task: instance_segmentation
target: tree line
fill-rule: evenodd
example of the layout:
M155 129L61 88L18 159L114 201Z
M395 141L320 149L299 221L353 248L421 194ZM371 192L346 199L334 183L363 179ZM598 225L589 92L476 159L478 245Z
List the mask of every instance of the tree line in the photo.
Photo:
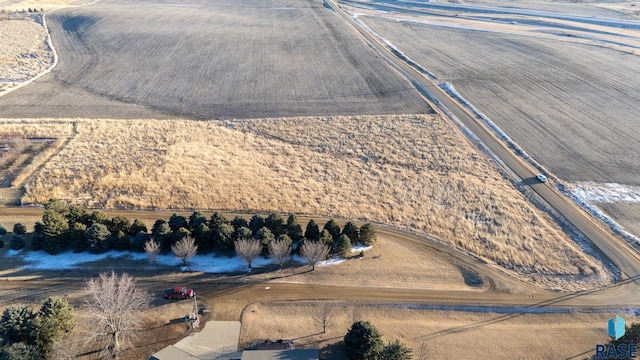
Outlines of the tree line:
M278 213L270 213L266 217L256 214L248 220L241 216L236 216L229 221L222 213L214 212L208 219L203 213L195 211L188 217L175 213L167 221L158 219L149 230L143 221L136 219L132 222L127 218L122 216L110 217L102 211L90 211L79 206L69 205L60 200L52 199L46 204L42 220L36 223L31 241L31 250L43 250L50 254L57 254L70 250L77 253L87 251L93 253L101 253L111 250L145 252L150 244L158 247L157 252L164 254L171 252L183 239L192 239L198 254L207 254L212 252L231 253L235 251L250 264L253 253L277 257L276 262L283 263L278 261L287 248L291 251L306 251L308 255L315 246L328 250L325 256L336 255L348 257L354 244L372 245L376 240L375 230L369 222L360 227L350 220L342 229L334 219L329 220L322 228L311 218L305 228L300 224L296 215L291 213L286 220ZM10 248L18 250L25 246L24 237L27 228L22 224L15 224ZM248 251L250 256L243 256Z

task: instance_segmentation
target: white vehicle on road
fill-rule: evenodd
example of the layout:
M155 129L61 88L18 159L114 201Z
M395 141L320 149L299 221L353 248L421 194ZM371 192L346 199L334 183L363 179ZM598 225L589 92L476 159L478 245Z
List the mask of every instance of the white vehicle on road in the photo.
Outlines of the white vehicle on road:
M541 183L546 183L548 179L547 178L545 175L541 174L537 174L536 177Z

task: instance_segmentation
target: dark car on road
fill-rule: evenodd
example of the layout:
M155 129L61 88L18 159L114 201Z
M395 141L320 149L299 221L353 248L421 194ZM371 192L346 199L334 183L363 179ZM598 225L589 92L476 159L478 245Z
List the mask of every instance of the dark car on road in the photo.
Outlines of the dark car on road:
M194 290L189 288L183 287L174 287L174 288L166 290L164 293L164 298L169 299L184 299L191 298L196 295L195 294Z

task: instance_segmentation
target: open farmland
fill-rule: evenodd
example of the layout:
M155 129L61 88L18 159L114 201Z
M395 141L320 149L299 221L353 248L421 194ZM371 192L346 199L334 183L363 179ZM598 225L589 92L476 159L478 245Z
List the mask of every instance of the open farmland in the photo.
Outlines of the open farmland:
M365 2L358 5L392 12L381 14L373 10L357 9L358 18L384 39L437 76L437 81L451 84L459 94L494 122L539 163L562 181L585 183L606 193L605 183L628 185L630 193L640 182L640 161L636 153L640 145L640 124L636 118L640 105L637 100L640 96L640 22L623 10L603 9L595 4L550 4L547 11L560 9L581 15L539 12L544 9L540 3L530 2L518 5L536 10L485 8L463 5L421 4L402 1L402 6L384 1ZM636 224L640 219L640 207L637 202L616 202L622 199L607 199L615 202L601 206L627 229L638 235ZM448 8L437 13L429 10L431 6ZM629 8L634 3L620 3L620 9L626 4Z
M94 5L57 10L47 17L53 41L59 55L59 62L51 75L0 99L0 113L6 117L74 117L105 118L158 117L154 113L202 119L221 118L243 118L318 115L425 113L432 112L412 86L381 59L345 24L319 1L296 2L289 0L251 1L240 4L227 0L173 4L140 1L134 2L102 1Z
M496 165L481 154L450 124L435 115L391 116L373 116L316 118L266 119L227 122L224 126L211 122L171 120L74 120L76 133L67 144L42 167L26 186L25 203L44 203L52 196L96 208L181 209L225 209L235 211L274 211L376 221L429 234L478 255L518 276L530 279L549 287L576 288L609 281L607 272L600 262L588 255L542 212L538 210L502 176ZM46 120L8 121L1 127L8 132L33 132L42 124L49 124Z
M573 182L577 181L614 182L640 186L640 159L636 156L640 143L640 125L636 116L640 111L640 71L640 56L605 48L573 43L556 39L544 39L496 32L456 29L412 22L398 22L393 19L363 16L361 20L413 59L434 73L440 81L450 82L460 94L494 122L533 157L561 179Z

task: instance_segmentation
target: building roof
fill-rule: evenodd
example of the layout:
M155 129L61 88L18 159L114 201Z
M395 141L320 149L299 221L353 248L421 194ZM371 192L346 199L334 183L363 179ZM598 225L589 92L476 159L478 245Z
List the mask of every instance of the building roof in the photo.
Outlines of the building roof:
M209 321L200 332L188 336L177 343L165 348L151 356L149 360L318 360L318 349L287 350L283 349L238 351L237 347L239 341L241 326L240 321ZM284 343L273 342L272 344L284 345Z
M318 349L300 349L298 350L247 350L243 351L241 360L318 360Z
M237 348L240 334L241 324L239 321L211 321L206 323L203 329L199 332L186 337L174 345L168 347L152 355L151 359L160 360L212 360L216 359L222 355L237 352Z

